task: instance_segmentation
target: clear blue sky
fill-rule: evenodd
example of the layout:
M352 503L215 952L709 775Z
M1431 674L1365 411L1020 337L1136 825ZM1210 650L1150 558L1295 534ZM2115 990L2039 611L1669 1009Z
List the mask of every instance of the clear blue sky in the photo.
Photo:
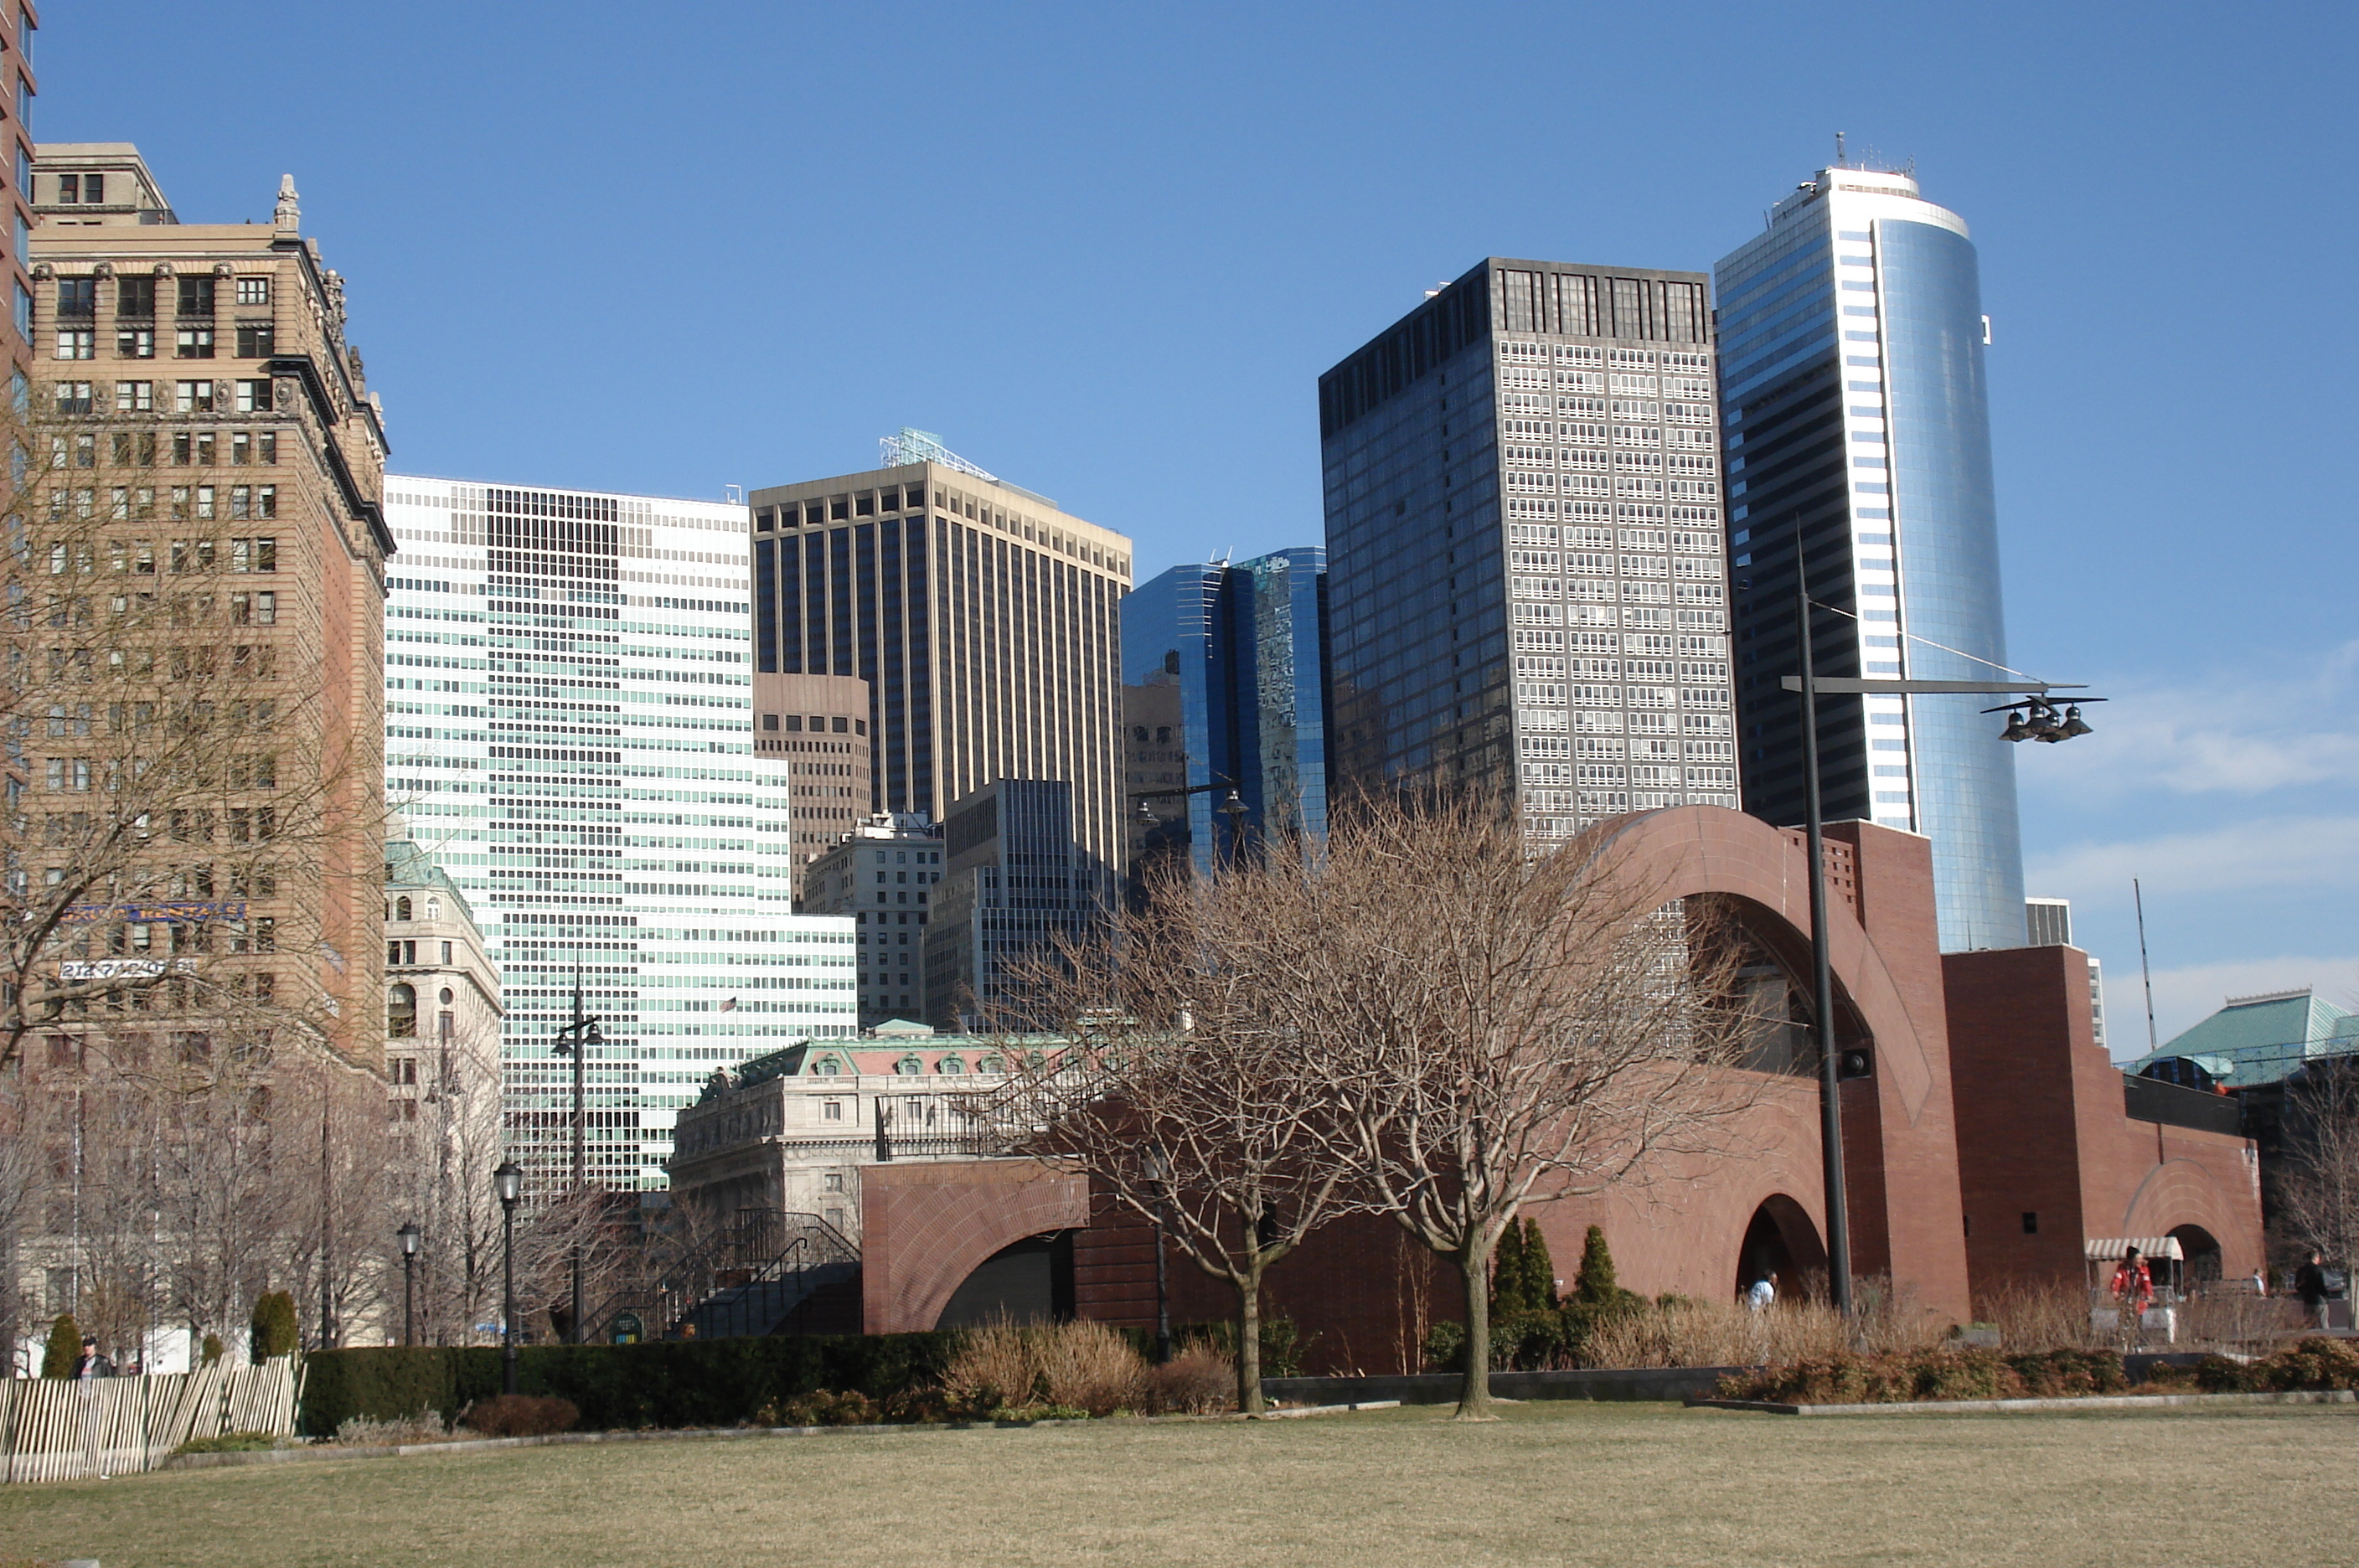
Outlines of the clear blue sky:
M1827 158L1833 132L1917 167L1927 194L1967 217L1983 256L2012 648L2022 668L2111 693L2095 737L2020 757L2031 889L2073 897L2082 941L2105 960L2117 1047L2143 1044L2128 878L2144 877L2164 1036L2235 991L2308 982L2359 1001L2359 620L2354 617L2353 6L2270 5L968 5L548 3L216 5L55 2L39 42L41 138L137 141L185 221L267 220L278 174L297 174L307 229L348 278L353 332L388 408L397 468L437 474L693 495L860 469L903 423L1136 539L1142 576L1182 560L1319 539L1315 376L1484 254L1702 269L1756 229L1765 207Z

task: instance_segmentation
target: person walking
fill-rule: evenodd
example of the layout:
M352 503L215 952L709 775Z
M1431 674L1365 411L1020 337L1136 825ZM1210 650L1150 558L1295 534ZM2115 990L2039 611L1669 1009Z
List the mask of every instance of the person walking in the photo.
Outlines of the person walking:
M102 1460L99 1443L99 1428L101 1418L99 1380L112 1372L105 1357L99 1353L94 1337L85 1335L82 1341L81 1351L75 1362L72 1374L77 1385L86 1459L92 1473L101 1480L111 1478Z
M2327 1303L2332 1296L2323 1266L2322 1254L2314 1248L2305 1254L2305 1260L2297 1270L2294 1279L2294 1290L2300 1300L2313 1327L2323 1329L2327 1327Z
M2155 1294L2150 1270L2136 1247L2127 1247L2112 1280L2111 1292L2117 1303L2117 1325L2125 1353L2144 1345L2144 1315Z
M1777 1300L1776 1274L1772 1273L1757 1279L1745 1294L1745 1303L1750 1311L1756 1313L1766 1312Z

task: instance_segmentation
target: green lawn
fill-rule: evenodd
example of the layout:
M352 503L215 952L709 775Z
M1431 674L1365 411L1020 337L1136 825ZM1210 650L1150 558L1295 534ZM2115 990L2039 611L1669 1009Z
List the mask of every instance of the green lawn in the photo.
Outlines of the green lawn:
M2026 1563L2310 1564L2359 1560L2359 1490L2351 1480L2359 1410L2349 1406L2174 1413L1800 1419L1670 1408L1549 1402L1516 1406L1497 1424L1458 1427L1430 1408L1266 1423L1143 1424L534 1449L476 1455L287 1465L0 1489L0 1558L96 1556L106 1568L449 1564L563 1568L691 1564L1669 1564Z

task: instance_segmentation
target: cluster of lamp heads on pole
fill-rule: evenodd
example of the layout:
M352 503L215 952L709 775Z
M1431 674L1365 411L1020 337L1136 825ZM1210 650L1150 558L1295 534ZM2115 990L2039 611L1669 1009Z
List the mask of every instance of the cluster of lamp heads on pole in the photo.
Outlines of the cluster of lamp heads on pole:
M2084 722L2079 702L2060 705L2039 697L2027 697L2019 702L1983 711L1987 713L2006 713L2009 719L1999 738L2015 743L2032 740L2054 744L2093 733L2094 727ZM2086 702L2102 702L2104 698L2086 698Z
M1225 800L1215 810L1227 819L1233 838L1243 833L1244 821L1250 810L1242 800L1240 792L1234 788L1228 790ZM1139 795L1139 822L1141 826L1151 828L1161 824L1150 802L1151 795L1176 793L1180 791L1150 791Z

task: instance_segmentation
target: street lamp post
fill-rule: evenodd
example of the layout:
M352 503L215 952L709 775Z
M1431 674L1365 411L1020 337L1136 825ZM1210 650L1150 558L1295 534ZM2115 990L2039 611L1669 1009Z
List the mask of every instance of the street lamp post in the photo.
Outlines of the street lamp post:
M1853 1300L1840 1095L1840 1064L1836 1057L1823 857L1823 829L1812 634L1805 564L1799 538L1796 551L1797 603L1806 809L1806 838L1815 1029L1818 1043L1823 1180L1825 1191L1830 1287L1835 1310L1848 1316Z
M571 1191L577 1199L586 1187L586 1062L590 1047L603 1045L602 1018L583 1016L580 974L577 966L571 1021L559 1029L553 1049L557 1054L572 1057ZM584 1254L578 1215L571 1252L571 1313L568 1340L578 1345L584 1341Z
M1153 1225L1155 1281L1157 1301L1156 1360L1158 1365L1169 1364L1172 1353L1166 1252L1166 1202L1169 1189L1169 1167L1160 1147L1151 1146L1147 1151L1148 1174L1158 1190Z
M397 1232L404 1266L404 1331L402 1344L406 1347L414 1345L416 1338L414 1301L414 1270L422 1233L415 1222L405 1222Z
M1818 676L1815 671L1807 574L1799 537L1796 542L1797 610L1799 674L1780 678L1781 688L1801 698L1814 1019L1820 1062L1822 1160L1826 1195L1830 1286L1835 1307L1848 1315L1853 1298L1840 1100L1843 1064L1836 1051L1827 917L1816 699L1820 693L1854 695L2002 695L2015 700L1984 712L2010 713L2000 739L2058 742L2091 733L2075 702L2060 714L2049 694L2085 688L2026 680L2011 684L1977 681ZM2080 697L2079 702L2103 702L2104 698Z
M503 1273L504 1287L503 1326L504 1391L511 1396L518 1392L518 1359L513 1247L515 1210L521 1194L522 1171L512 1159L505 1160L495 1172L495 1191L503 1210L504 1239Z

